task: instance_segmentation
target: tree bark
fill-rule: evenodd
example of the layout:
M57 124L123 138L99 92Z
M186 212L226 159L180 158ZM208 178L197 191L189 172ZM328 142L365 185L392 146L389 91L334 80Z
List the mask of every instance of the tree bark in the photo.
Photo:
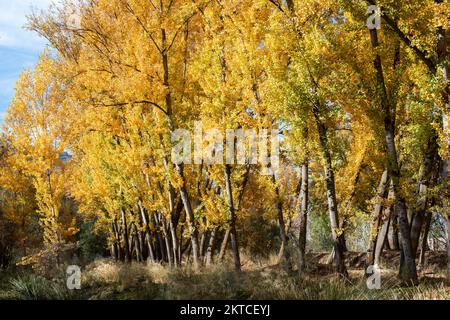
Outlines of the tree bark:
M388 236L389 246L391 250L400 250L399 246L398 229L397 217L395 209L395 207L392 208L392 212L391 221L389 227Z
M447 267L448 275L450 278L450 216L447 216L446 220L447 238L447 250L448 258Z
M121 261L122 259L120 241L120 234L116 219L114 219L112 223L112 228L115 239L115 241L113 244L114 257L116 261Z
M230 237L234 260L235 270L240 272L241 266L239 250L237 237L236 226L236 222L235 209L233 199L231 179L231 165L225 165L225 180L227 197L228 211L229 227L230 233Z
M199 255L202 260L204 259L204 254L206 249L207 233L208 231L206 230L201 234L200 241Z
M125 262L129 263L130 261L131 263L130 248L128 233L128 229L126 217L125 213L123 209L121 209L122 226L123 230L124 244L124 252Z
M400 231L402 235L402 243L403 263L401 263L399 275L402 280L408 283L418 284L418 279L415 258L413 251L410 234L410 229L406 207L406 203L400 189L400 169L398 164L397 153L395 142L395 124L392 118L392 110L386 88L385 83L381 59L380 55L376 54L374 65L377 76L377 93L379 97L384 114L384 125L386 141L386 147L388 167L388 172L392 180L393 190L395 196L396 208L399 219ZM379 45L377 33L376 29L370 30L372 47L375 51Z
M158 254L159 252L159 257L158 257L160 261L165 262L167 261L167 258L163 241L160 232L160 226L159 221L157 217L157 213L154 213L152 217L154 222L155 230L154 235L155 233L155 241Z
M185 208L189 231L191 239L193 262L195 268L199 268L199 254L198 233L194 215L186 185L187 183L184 174L182 164L176 164L175 167L177 172L181 179L180 194ZM163 67L163 84L168 88L170 87L169 82L169 68L167 44L167 38L165 29L161 29L161 38L162 44L161 55ZM174 126L172 116L173 116L172 101L172 96L170 90L167 91L165 98L167 120L170 132L174 132Z
M167 227L167 223L165 218L163 214L160 214L160 221L163 233L168 262L170 267L172 267L173 263L173 251L171 247L171 241L170 241L168 232Z
M151 237L151 230L149 224L149 222L141 201L138 202L139 212L140 210L142 220L145 227L145 240L147 244L148 253L149 253L150 262L154 264L155 262L156 264L155 256L152 244Z
M392 214L392 211L393 205L390 205L385 208L383 214L381 218L381 227L378 234L376 243L375 248L374 261L374 265L379 266L380 264L380 259L386 240ZM392 191L388 193L391 200L394 196Z
M300 218L299 249L299 269L298 267L300 273L304 272L306 268L306 249L307 231L308 209L308 193L309 167L308 160L305 160L302 165L301 176L301 187L299 197L300 206L300 210L299 214Z
M419 264L420 266L424 266L425 262L426 251L428 250L428 236L430 228L431 223L432 213L431 212L427 212L425 219L425 221L423 233L421 241L421 247L419 259Z
M142 239L140 239L139 233L135 223L132 223L131 226L132 237L134 244L134 249L136 256L137 263L138 262L142 262L144 261L143 257L143 253L142 251L143 247L142 243Z
M290 260L290 256L288 246L288 237L286 231L286 225L284 220L283 211L283 204L279 188L276 184L275 173L272 176L272 182L275 186L276 204L277 216L278 220L279 228L281 243L280 249L278 255L278 263L282 263L288 265Z
M222 261L225 255L229 240L230 234L230 230L228 227L225 231L224 237L221 245L218 260L221 261Z
M345 259L343 247L342 234L343 234L340 229L339 218L336 194L334 171L332 167L331 154L328 144L327 130L320 117L320 102L316 100L313 105L313 113L318 130L322 154L323 154L325 175L327 195L328 207L330 219L330 223L332 230L333 245L335 253L334 258L336 270L340 275L346 278L349 276L345 264Z
M214 252L215 240L217 232L218 227L216 227L212 229L209 241L206 252L205 262L208 266L212 264L213 260Z
M386 198L388 194L388 189L389 177L388 172L389 171L385 170L382 175L377 191L376 202L372 215L372 219L371 232L369 242L369 246L367 254L367 260L366 262L367 266L373 265L375 256L375 251L380 224L381 219L381 215L383 207L383 202Z
M247 168L239 195L238 196L237 210L240 210L242 203L245 191L245 189L248 183L250 171L250 166L247 166ZM228 243L230 236L230 230L228 226L225 231L224 237L222 242L221 245L218 258L218 261L222 261L225 255L228 244Z
M418 199L416 205L416 211L412 220L411 227L411 239L413 252L416 257L421 232L427 215L427 209L429 201L428 190L433 180L433 171L436 161L439 161L438 156L438 138L437 133L433 130L432 134L428 142L424 157L419 174L419 184Z

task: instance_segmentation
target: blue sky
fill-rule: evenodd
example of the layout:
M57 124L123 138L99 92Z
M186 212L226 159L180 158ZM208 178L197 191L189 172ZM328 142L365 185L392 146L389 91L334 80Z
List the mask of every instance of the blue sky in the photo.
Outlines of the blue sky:
M33 67L36 63L40 53L46 47L46 41L34 33L23 29L26 22L26 15L32 12L32 8L39 10L48 8L53 0L0 0L0 122L2 122L6 110L14 91L15 82L22 71L27 68Z

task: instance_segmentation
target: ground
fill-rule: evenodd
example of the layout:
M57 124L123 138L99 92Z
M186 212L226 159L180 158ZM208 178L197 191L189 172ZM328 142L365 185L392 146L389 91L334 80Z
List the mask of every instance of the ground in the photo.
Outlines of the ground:
M90 263L82 268L82 289L71 291L66 288L64 273L61 269L61 276L50 280L29 270L20 269L3 271L0 276L0 299L89 299L93 300L104 299L185 299L190 300L213 299L297 299L301 300L344 299L356 300L375 299L443 299L450 300L450 283L446 276L446 253L428 253L426 266L419 268L421 284L415 287L406 287L401 285L396 276L399 256L398 252L385 252L382 261L382 281L380 290L368 290L364 276L364 265L365 253L346 253L350 278L346 280L339 279L333 272L333 268L325 263L329 253L309 253L310 264L307 273L300 277L295 271L289 272L283 267L275 263L275 258L255 259L243 258L242 273L237 274L233 271L231 261L197 270L184 266L176 269L158 265L149 265L134 263L130 265L114 262L108 259L100 259Z

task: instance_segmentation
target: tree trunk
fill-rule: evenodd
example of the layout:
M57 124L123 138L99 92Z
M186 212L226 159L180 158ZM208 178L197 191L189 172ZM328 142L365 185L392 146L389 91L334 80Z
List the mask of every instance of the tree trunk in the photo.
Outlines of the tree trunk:
M389 227L388 236L389 246L391 250L400 250L399 246L398 229L397 217L395 207L392 208L392 212L391 221Z
M431 223L432 214L431 212L427 212L425 219L425 221L423 233L421 241L421 247L419 259L419 264L420 266L424 266L425 262L425 258L426 252L428 249L428 245L427 241Z
M321 120L320 113L320 102L315 100L313 107L313 113L318 130L322 154L323 154L325 174L328 207L330 219L330 223L332 230L333 246L335 251L334 258L336 270L340 275L346 278L349 276L345 265L345 259L343 247L342 234L343 234L340 229L339 218L335 186L335 182L334 171L332 167L331 152L328 145L327 129Z
M143 248L142 239L139 234L138 230L135 224L133 223L132 222L131 230L132 230L134 246L136 257L137 262L142 262L144 261L143 254Z
M165 218L163 214L160 214L160 219L162 227L165 244L169 266L172 267L173 263L173 251L171 247L171 241L170 241L168 232L167 227L167 223Z
M122 226L123 230L124 246L124 252L125 262L129 263L130 261L131 263L130 248L128 233L128 229L126 217L125 213L123 209L121 209Z
M174 205L175 197L175 191L173 188L172 184L169 179L167 184L168 188L169 196L169 212L170 214L168 220L168 224L165 220L165 226L169 229L170 235L171 241L172 239L171 246L171 251L168 255L172 257L174 266L178 266L178 239L176 233L176 227L173 222L176 217L174 216L178 213L175 211L179 209ZM168 235L165 236L168 237Z
M400 267L399 275L402 280L408 283L417 284L418 280L415 259L412 246L405 199L401 193L400 186L400 170L397 158L397 152L395 144L395 124L392 118L392 112L385 84L383 71L380 54L377 54L374 63L375 68L377 75L377 91L382 107L384 114L384 125L386 141L386 147L388 167L388 172L392 180L393 190L395 196L396 208L399 219L400 231L402 235L402 249L404 260ZM377 32L376 28L370 31L372 46L375 50L379 47Z
M284 264L288 266L290 260L290 256L288 246L288 238L286 232L286 225L284 220L283 211L283 204L279 188L276 184L275 173L272 176L272 181L275 187L276 201L277 216L278 220L279 228L281 243L280 249L278 255L278 263Z
M419 184L418 199L416 205L416 212L412 221L411 228L411 239L413 252L416 257L421 232L427 215L427 206L429 202L428 189L435 179L433 179L433 171L435 162L439 161L438 156L438 138L437 134L433 129L432 135L429 139L423 161L421 165L419 177Z
M380 260L381 254L385 244L392 214L392 211L393 205L389 205L391 206L387 206L384 210L384 213L381 218L381 227L378 234L376 243L375 248L374 261L374 265L379 266L380 264ZM390 191L389 194L389 199L392 199L394 196L392 191Z
M147 247L151 263L156 263L155 256L152 244L151 237L151 231L148 219L144 209L140 200L138 204L138 205L142 220L145 227L145 240L147 244Z
M167 261L166 253L164 249L164 245L160 232L160 225L156 213L154 213L152 217L153 217L153 220L155 228L155 233L154 231L155 236L155 240L157 252L160 253L158 257L160 261L165 262Z
M188 193L186 187L186 182L184 178L183 170L181 166L177 166L177 170L179 174L183 179L182 186L180 190L181 197L184 205L186 214L186 218L188 225L189 232L191 239L192 253L193 263L195 268L198 268L200 263L199 258L199 250L198 237L198 233L195 221L194 212L193 212Z
M235 210L233 200L232 188L231 177L231 165L225 165L225 180L227 197L228 211L229 226L231 243L233 253L235 269L236 271L240 271L241 267L240 257L237 237L236 228L236 223Z
M308 160L305 160L302 165L301 176L301 187L299 197L300 206L300 210L299 214L300 218L299 249L299 269L298 267L300 273L304 272L306 268L306 249L307 231L308 209L308 185L309 175Z
M221 261L222 261L225 255L227 247L229 240L230 234L230 230L228 227L225 231L224 237L221 245L218 260Z
M208 266L212 264L213 260L214 250L216 234L217 234L217 227L216 227L212 229L208 245L206 252L205 262Z
M199 256L198 233L193 211L187 189L187 183L184 174L182 164L176 164L175 167L178 174L181 179L180 193L185 209L191 241L193 260L194 268L199 268ZM169 66L167 44L167 38L165 29L161 29L161 36L162 46L161 55L163 67L163 76L164 80L163 83L166 88L170 88L169 81ZM166 110L167 120L170 132L174 132L175 130L172 117L173 110L172 109L172 98L171 91L167 89L167 93L165 97Z
M367 266L373 265L375 256L375 250L377 242L377 236L378 238L381 216L383 206L383 202L386 198L388 194L388 189L389 177L388 172L389 171L385 170L382 175L377 191L376 202L372 215L372 220L371 231L369 241L369 246L367 254L367 260L366 262Z
M114 219L114 221L112 223L112 228L115 239L115 241L113 245L115 253L114 259L115 257L116 261L121 261L122 259L120 241L120 234L116 219Z
M353 187L351 192L346 202L344 214L342 220L341 229L343 233L342 240L343 238L343 247L345 252L347 252L348 251L346 243L346 239L345 235L347 227L350 217L350 213L355 195L356 195L357 187L360 180L362 170L365 166L363 162L364 160L363 158L358 166L358 169L355 175L352 185ZM365 148L366 152L367 148Z
M446 221L447 240L447 250L448 260L447 265L448 277L450 277L450 216L446 216L448 217L444 217Z
M199 255L202 260L204 259L204 255L206 248L207 232L209 231L205 230L202 234L200 238L200 242Z

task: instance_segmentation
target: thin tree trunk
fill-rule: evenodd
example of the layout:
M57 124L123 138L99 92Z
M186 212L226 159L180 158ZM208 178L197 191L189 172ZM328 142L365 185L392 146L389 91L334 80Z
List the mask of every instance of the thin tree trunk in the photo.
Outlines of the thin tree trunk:
M221 245L218 260L221 261L222 261L225 255L229 240L230 234L230 230L228 227L225 231L224 237Z
M387 232L389 227L390 221L389 217L384 216L382 220L382 224L380 230L375 249L374 261L374 265L379 266L380 264L380 259L386 240ZM384 214L390 214L390 209L386 207L385 211L388 211Z
M419 184L418 199L416 205L417 210L411 224L411 239L413 252L416 256L419 243L420 236L427 214L427 206L429 202L428 189L431 183L433 185L433 173L434 165L438 157L438 138L437 134L433 129L432 135L428 142L427 147L421 167L419 177Z
M133 224L132 222L131 229L133 236L132 236L134 244L134 248L137 262L143 262L144 260L142 251L143 247L142 243L142 239L140 238L138 230L134 222Z
M382 217L381 218L381 227L377 237L377 241L375 247L374 261L374 265L379 266L380 264L380 260L381 254L385 244L392 214L393 205L390 205L384 209L384 213ZM392 199L394 196L392 191L390 191L389 194L389 199Z
M448 260L447 265L448 277L450 277L450 216L446 216L448 217L444 217L446 221L447 240L447 250Z
M160 230L160 225L155 212L152 216L155 228L155 233L154 231L155 237L155 241L157 248L157 252L159 253L159 257L158 257L160 261L165 262L167 261L166 253L165 253L163 241L161 237Z
M183 223L180 227L179 239L178 244L179 242L178 249L178 259L180 266L182 263L182 256L183 252L182 248L183 236L184 229L184 225Z
M176 227L173 222L176 217L174 217L178 214L177 210L179 209L175 205L175 191L170 180L167 183L169 198L169 213L170 211L168 226L169 231L172 242L171 243L171 250L169 254L168 252L169 257L172 257L174 266L178 266L178 239L176 235ZM168 168L169 164L165 162L165 166ZM161 193L163 193L163 189L161 188ZM167 226L167 222L165 222L164 225ZM168 159L163 160L166 162ZM167 233L165 236L168 237ZM171 263L169 258L170 265Z
M186 217L188 224L189 232L191 239L193 262L195 268L199 268L199 256L198 233L193 211L188 191L187 190L187 183L184 174L182 164L176 164L175 167L178 174L181 179L180 193L186 213ZM163 77L164 79L163 83L166 88L170 88L169 81L169 63L167 45L167 38L165 29L161 29L161 39L162 43L161 48L161 55L163 67ZM174 132L174 126L172 116L173 111L172 106L172 99L171 90L167 90L167 93L165 97L166 110L167 120L170 132Z
M365 160L363 159L362 159L360 164L359 165L352 184L353 187L351 192L347 200L345 205L345 209L342 220L341 229L343 233L342 239L343 241L343 247L345 252L347 252L348 251L346 242L346 238L345 235L349 220L350 220L350 213L352 206L353 200L356 194L357 188L357 186L360 180L362 170L365 166L363 162Z
M236 222L235 209L233 199L231 177L231 165L225 165L225 180L227 197L228 211L229 227L230 233L230 237L234 260L235 270L240 272L241 266L240 257L237 237L236 228Z
M200 242L199 255L201 259L204 259L204 255L206 248L207 232L209 231L205 230L202 234L200 238Z
M120 241L120 233L118 228L117 221L115 218L114 221L112 223L112 228L115 240L115 241L113 244L113 249L115 254L114 257L116 261L121 261L122 259Z
M286 227L283 214L283 204L279 188L276 183L275 175L272 175L272 181L275 186L276 202L277 215L279 227L280 236L281 240L281 245L280 250L278 254L278 263L282 262L288 266L290 260L290 256L288 248L288 238L286 232Z
M247 168L242 185L238 198L237 210L240 210L244 195L247 184L248 183L250 170L250 166L247 166ZM229 240L230 236L230 230L228 226L225 232L224 237L222 242L221 245L218 258L218 261L222 261L225 255Z
M214 252L215 240L218 229L217 227L216 227L212 229L208 245L206 252L206 256L205 259L206 265L211 265L213 261Z
M150 260L152 264L156 263L155 256L152 244L151 237L151 230L149 224L149 222L141 201L139 201L138 204L139 210L141 214L141 217L145 227L145 240L147 244L148 251Z
M174 225L173 221L173 217L170 217L169 222L170 233L172 241L172 245L173 257L174 261L173 262L175 267L179 266L180 264L178 257L178 240L176 232L176 228Z
M306 267L306 249L307 231L308 209L308 185L309 173L308 160L305 160L302 165L301 176L301 187L299 196L300 208L300 213L299 211L300 219L299 247L299 272L301 273L305 271Z
M329 214L330 218L330 223L332 230L333 245L335 251L334 258L336 270L340 275L346 278L349 276L345 264L345 259L343 247L342 234L340 227L338 210L335 186L335 182L334 171L332 167L331 154L328 144L327 130L320 117L320 102L316 100L313 105L313 113L318 130L320 143L324 161L325 176L327 196Z
M375 256L375 250L377 242L377 238L379 234L379 230L383 206L383 202L386 198L388 194L388 189L389 177L388 172L389 171L385 170L382 175L377 191L376 202L372 215L372 219L371 230L369 241L369 246L367 254L367 260L366 262L367 266L373 265Z
M431 212L427 212L425 219L425 221L422 238L421 241L421 247L419 259L419 264L420 266L424 266L425 262L425 258L427 249L428 249L428 245L427 241L431 223L432 214Z
M173 263L173 255L172 257L173 252L171 246L171 241L170 241L168 232L167 227L167 223L165 218L163 214L160 214L160 219L162 227L165 244L169 266L172 267Z
M392 208L392 212L391 223L390 221L388 236L389 246L391 250L399 250L399 246L398 229L397 217L395 207Z
M126 217L125 213L123 209L121 209L122 224L124 241L124 252L125 262L129 263L130 261L131 263L130 248L128 233L128 229Z

